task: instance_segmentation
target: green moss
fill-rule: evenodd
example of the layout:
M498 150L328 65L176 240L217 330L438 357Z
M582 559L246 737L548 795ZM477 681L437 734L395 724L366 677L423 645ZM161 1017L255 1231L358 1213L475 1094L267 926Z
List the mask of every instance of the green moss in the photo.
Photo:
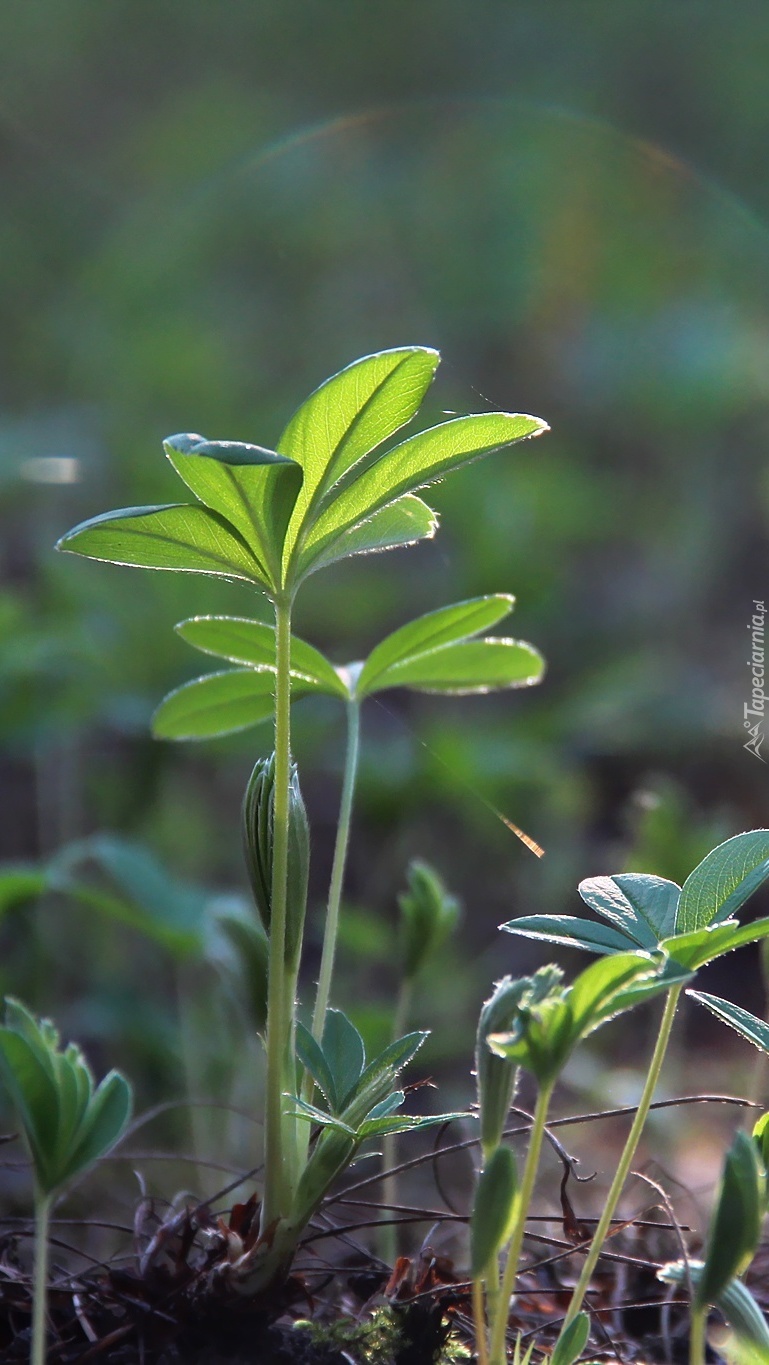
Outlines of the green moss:
M399 1349L404 1345L402 1326L398 1314L388 1307L380 1307L364 1323L347 1319L328 1324L299 1320L293 1325L306 1333L316 1345L345 1351L353 1356L357 1365L395 1365ZM452 1333L442 1350L429 1365L457 1365L471 1359L471 1350Z

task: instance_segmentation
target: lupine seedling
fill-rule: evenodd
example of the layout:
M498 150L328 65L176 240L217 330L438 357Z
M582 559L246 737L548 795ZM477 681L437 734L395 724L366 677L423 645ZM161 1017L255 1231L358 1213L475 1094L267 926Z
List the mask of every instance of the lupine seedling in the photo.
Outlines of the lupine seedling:
M31 1365L42 1365L46 1357L46 1331L49 1229L51 1208L55 1197L113 1147L126 1129L131 1110L131 1089L125 1078L113 1069L95 1089L92 1073L76 1043L62 1049L58 1032L48 1019L38 1020L17 1000L7 999L4 1027L0 1027L0 1075L22 1126L34 1173L35 1247L32 1350Z
M602 917L602 922L567 916L524 916L501 926L506 931L597 952L608 957L631 950L652 954L693 975L701 966L730 951L769 936L769 917L740 927L734 916L748 898L769 878L769 830L756 830L734 836L711 851L690 874L682 888L668 880L650 875L629 873L586 879L578 888L583 900ZM685 977L672 975L660 1027L635 1116L564 1323L564 1333L579 1312L630 1169L659 1079ZM693 995L707 1004L709 998Z
M268 937L266 1046L265 1157L259 1240L225 1273L240 1292L256 1293L284 1275L299 1236L329 1185L367 1138L443 1119L413 1121L395 1113L404 1099L396 1080L423 1035L407 1035L365 1068L356 1032L328 1007L335 932L357 759L358 704L364 696L385 686L417 686L439 691L474 691L538 680L542 661L528 645L477 638L509 611L510 599L487 599L446 609L392 635L361 666L335 671L317 652L292 639L292 614L298 590L311 573L351 556L408 545L434 535L438 519L416 491L488 452L543 432L547 425L533 416L491 412L456 418L386 446L415 415L433 378L440 356L428 348L406 347L364 357L322 384L296 412L274 449L188 434L172 436L165 443L166 455L197 501L108 513L81 524L62 538L60 548L100 560L154 569L208 574L247 582L271 601L274 611L274 632L257 622L189 623L184 629L199 645L208 631L246 633L262 654L165 702L155 721L157 733L194 733L179 719L187 704L210 703L213 690L239 720L233 727L274 716L274 760L270 769L257 765L244 808L251 877L261 888L260 914ZM302 885L303 810L290 752L291 693L320 688L347 702L350 734L323 959L312 1029L297 1027L294 984L304 913ZM310 1102L296 1074L299 1060L326 1105ZM226 643L225 657L243 658ZM319 1134L307 1154L312 1126Z
M753 1137L738 1131L725 1158L722 1178L711 1223L704 1261L677 1261L661 1268L658 1277L666 1283L684 1284L690 1279L692 1290L689 1365L705 1365L706 1353L705 1336L709 1304L717 1306L730 1324L737 1338L755 1351L760 1351L764 1360L769 1358L769 1329L759 1306L740 1278L748 1268L756 1252L767 1201L766 1169L762 1158L768 1115L756 1125Z
M568 987L562 985L562 972L554 965L545 966L528 979L501 982L481 1013L477 1059L478 1093L484 1168L479 1184L473 1222L476 1248L483 1248L474 1258L474 1279L485 1278L491 1314L489 1365L504 1365L507 1322L539 1160L550 1100L557 1080L576 1045L606 1022L652 996L669 989L671 979L682 984L691 973L662 959L655 962L647 953L622 953L590 966ZM496 1258L499 1247L497 1214L487 1237L482 1222L490 1203L487 1192L492 1179L499 1180L500 1159L496 1156L519 1066L532 1072L539 1088L520 1188L509 1182L508 1210L510 1225L502 1283L497 1285ZM575 1313L565 1326L558 1343L564 1365L582 1352L587 1336L586 1315ZM484 1045L493 1055L488 1061L481 1056ZM474 1297L478 1316L479 1291L476 1284ZM502 1031L496 1031L497 1021L504 1021Z

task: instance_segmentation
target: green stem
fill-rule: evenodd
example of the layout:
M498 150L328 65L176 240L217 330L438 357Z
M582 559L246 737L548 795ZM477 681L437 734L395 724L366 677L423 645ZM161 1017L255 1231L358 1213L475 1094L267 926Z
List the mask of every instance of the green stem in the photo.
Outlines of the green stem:
M285 958L288 860L290 755L290 668L291 598L276 598L275 772L273 832L273 855L269 951L265 1136L265 1165L261 1228L264 1233L276 1219L288 1214L291 1197L289 1167L295 1141L295 1120L291 1120L291 1132L285 1126L283 1093L286 1080L287 1050L291 1039L294 1004L288 985Z
M49 1227L52 1198L50 1194L45 1196L38 1194L36 1198L35 1217L35 1257L31 1365L45 1365L46 1356L48 1272L49 1256Z
M689 1365L704 1365L706 1357L706 1330L708 1311L707 1305L698 1306L692 1305L690 1311L690 1330Z
M480 1278L476 1278L473 1282L472 1295L473 1313L476 1343L477 1365L489 1365L487 1338L487 1332L484 1311L484 1300L482 1282Z
M383 1190L383 1204L394 1205L398 1203L398 1175L392 1168L397 1164L397 1135L389 1133L383 1137L382 1154ZM413 991L413 979L404 978L401 983L396 1010L393 1018L392 1041L396 1041L405 1033L410 1010ZM382 1259L390 1265L394 1264L398 1250L398 1228L392 1224L387 1224L381 1229L379 1251Z
M493 1320L490 1355L491 1365L506 1365L506 1334L511 1301L522 1248L527 1216L534 1188L549 1105L554 1082L540 1088L530 1132L529 1145L520 1188L516 1220L507 1253L507 1258L499 1296Z
M311 1032L317 1041L321 1042L330 997L338 930L340 904L349 842L351 816L357 775L360 731L360 703L352 697L347 704L347 744L344 775L327 908L320 968Z
M682 986L671 988L667 996L659 1033L637 1110L598 1224L578 1282L576 1286L561 1330L560 1339L580 1311L626 1180L630 1170L647 1117L662 1067Z

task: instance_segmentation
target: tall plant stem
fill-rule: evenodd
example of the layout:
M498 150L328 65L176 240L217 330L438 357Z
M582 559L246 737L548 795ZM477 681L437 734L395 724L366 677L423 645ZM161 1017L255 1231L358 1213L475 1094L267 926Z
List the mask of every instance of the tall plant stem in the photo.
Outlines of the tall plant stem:
M491 1365L506 1365L506 1347L505 1343L510 1304L522 1248L527 1216L534 1188L549 1105L554 1083L553 1081L540 1088L530 1131L529 1145L520 1186L517 1215L507 1253L507 1258L493 1321L490 1355Z
M288 987L285 947L286 941L290 763L290 667L291 599L275 597L276 643L275 730L275 763L272 872L267 1020L267 1055L264 1188L261 1219L263 1233L279 1217L288 1213L291 1192L288 1179L290 1151L286 1151L283 1094L286 1075L286 1053L292 1033L293 1000Z
M317 1042L321 1041L331 993L342 890L349 842L352 809L357 778L360 730L360 703L352 698L347 704L347 742L344 774L325 924L320 969L311 1031Z
M486 1322L485 1323L483 1288L480 1277L473 1280L472 1298L474 1325L476 1341L476 1351L478 1365L489 1365Z
M635 1155L661 1071L682 986L678 985L670 990L667 997L657 1040L635 1116L588 1253L561 1329L561 1337L580 1311L585 1294L588 1289L607 1234Z
M48 1269L49 1263L49 1228L51 1204L51 1195L38 1195L36 1200L35 1217L35 1257L31 1365L45 1365L46 1357Z
M706 1329L708 1310L707 1305L697 1306L693 1304L690 1311L690 1330L689 1365L704 1365L706 1358Z

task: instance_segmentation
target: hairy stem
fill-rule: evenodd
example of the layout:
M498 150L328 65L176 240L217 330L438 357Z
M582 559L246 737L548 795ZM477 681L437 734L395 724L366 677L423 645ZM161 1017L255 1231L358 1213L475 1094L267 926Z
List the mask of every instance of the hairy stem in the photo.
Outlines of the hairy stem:
M490 1356L491 1365L506 1365L506 1347L505 1343L511 1298L514 1292L515 1280L522 1248L527 1216L534 1188L549 1105L554 1082L540 1088L530 1132L529 1145L519 1193L517 1215L507 1253L507 1259L493 1321Z
M560 1339L580 1311L626 1180L630 1171L658 1081L669 1041L675 1014L682 986L678 985L670 990L667 997L657 1040L636 1113L598 1224L578 1282L575 1288L561 1331Z
M360 731L360 702L351 698L347 704L347 744L344 774L325 924L321 962L311 1031L317 1042L321 1041L330 998L337 938L341 898L349 841L351 817L357 775Z
M46 1356L48 1269L49 1261L49 1228L51 1204L51 1196L38 1194L36 1199L35 1216L35 1257L31 1365L45 1365Z
M260 1227L264 1233L277 1218L288 1214L291 1195L289 1173L295 1140L295 1120L284 1120L284 1092L286 1077L286 1054L291 1040L294 1003L289 986L285 957L288 859L290 755L290 667L291 599L276 598L275 768L272 871L267 1022L267 1056L264 1188ZM290 1121L292 1132L286 1131Z

